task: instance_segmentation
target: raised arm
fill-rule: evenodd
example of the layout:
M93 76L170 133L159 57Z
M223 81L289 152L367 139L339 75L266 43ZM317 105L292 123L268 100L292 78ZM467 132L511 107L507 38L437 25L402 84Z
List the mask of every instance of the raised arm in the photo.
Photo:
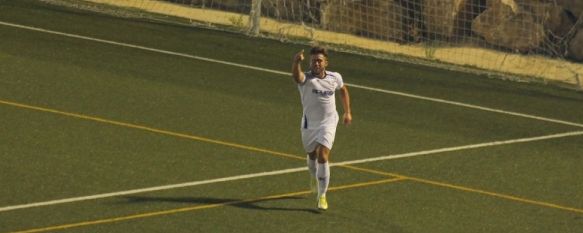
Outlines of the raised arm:
M348 125L350 125L352 121L351 108L350 100L350 96L346 85L344 85L340 90L340 95L342 102L343 107L344 109L343 120L343 124Z
M292 78L293 76L295 82L299 84L299 83L303 83L305 79L305 76L301 68L301 63L304 59L304 54L303 56L304 50L301 50L301 51L294 55L293 59L292 68Z

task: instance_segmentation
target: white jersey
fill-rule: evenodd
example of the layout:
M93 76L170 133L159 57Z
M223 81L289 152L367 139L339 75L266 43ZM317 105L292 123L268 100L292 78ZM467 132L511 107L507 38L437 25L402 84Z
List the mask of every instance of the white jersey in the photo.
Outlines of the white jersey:
M339 117L336 109L335 92L344 86L341 75L337 72L325 71L325 78L319 78L312 75L310 71L304 73L305 78L303 83L298 84L303 110L302 125L300 126L304 129L314 129L326 126L332 126L335 128L338 122Z

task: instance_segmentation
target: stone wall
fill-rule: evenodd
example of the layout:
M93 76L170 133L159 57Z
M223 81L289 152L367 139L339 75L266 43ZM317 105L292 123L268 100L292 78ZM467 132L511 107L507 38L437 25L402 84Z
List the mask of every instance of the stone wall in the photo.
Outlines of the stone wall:
M401 19L401 9L396 1L392 0L379 1L375 0L365 0L360 2L340 0L328 0L322 9L322 28L331 31L347 33L364 36L364 37L383 40L399 40L402 36L401 24L399 22Z
M579 89L583 88L583 63L575 63L559 58L533 54L511 53L497 49L492 49L483 44L485 40L481 39L481 44L466 44L448 40L446 44L417 43L417 39L423 40L427 39L425 35L423 11L422 4L425 0L387 0L389 9L393 9L395 13L386 22L392 22L385 25L393 30L383 32L383 27L374 29L387 36L382 37L387 39L373 39L355 34L364 34L353 27L340 28L351 32L346 34L323 29L326 25L332 28L336 26L335 22L326 23L323 19L334 19L342 14L328 16L324 13L334 13L333 6L327 5L333 0L308 0L314 2L326 3L316 8L322 16L318 24L308 25L291 20L277 19L270 17L260 17L261 32L271 35L276 35L284 40L288 37L296 39L305 39L317 43L321 42L335 47L339 46L360 51L368 51L372 54L378 53L384 55L388 54L395 55L396 59L404 58L411 62L417 59L424 64L450 67L454 65L456 69L462 69L481 72L494 72L498 74L508 74L510 78L523 77L529 77L546 82L565 84ZM241 30L237 32L244 32L248 26L245 22L251 22L248 12L239 14L220 9L215 10L198 6L175 4L157 0L85 0L98 4L102 4L122 8L138 9L156 14L169 15L190 20L195 24L202 21L206 25L222 27L222 26L233 27L233 18L240 18L243 25L236 25ZM465 5L470 11L461 11L457 18L476 18L488 8L485 0L472 0L472 2L467 1ZM575 53L583 51L580 47L575 47L574 41L583 40L583 33L571 30L569 38L576 38L567 42L573 45L571 53ZM453 37L464 35L473 38L482 38L472 32L458 33L454 31ZM405 34L414 39L403 42L395 42L401 34ZM469 25L462 28L471 28L472 21L463 20L462 25ZM410 30L398 30L404 25L411 25ZM475 1L481 1L485 3L478 5L469 4ZM352 9L356 12L371 12L361 9ZM513 13L520 6L516 3L514 7ZM353 2L365 2L365 0L349 0ZM572 20L572 13L568 12L568 19ZM390 39L391 33L395 33L394 39ZM338 6L336 10L347 10ZM360 25L355 22L349 25Z
M321 0L319 19L320 27L327 30L352 34L374 39L389 40L399 42L447 41L449 42L464 41L466 36L484 40L484 46L523 53L533 53L551 56L568 57L577 61L583 61L583 57L579 48L583 47L583 36L576 32L582 27L575 27L577 20L583 16L583 0L423 0Z
M482 42L481 46L523 53L532 53L555 57L567 57L576 61L583 61L583 32L579 32L583 28L575 22L583 20L583 0L262 0L262 15L279 20L304 23L315 28L361 36L368 38L403 43L417 43L438 41L453 44L470 40ZM167 0L172 2L224 9L236 9L246 11L250 0Z
M492 0L491 5L474 20L472 24L472 31L482 37L490 44L501 47L510 49L515 51L526 52L537 48L542 44L546 37L545 29L542 22L539 21L532 11L511 5L501 0Z

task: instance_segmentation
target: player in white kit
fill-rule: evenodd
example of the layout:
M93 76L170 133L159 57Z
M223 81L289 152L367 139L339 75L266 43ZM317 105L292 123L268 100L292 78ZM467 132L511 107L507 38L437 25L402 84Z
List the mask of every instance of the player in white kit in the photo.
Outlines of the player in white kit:
M318 208L324 210L328 208L326 197L330 176L330 170L328 161L335 137L336 128L339 118L336 108L335 97L336 90L340 91L342 103L344 110L343 123L348 126L352 121L349 92L343 81L342 76L338 73L325 70L328 65L328 54L326 49L322 47L313 47L310 51L310 70L304 73L301 68L301 63L304 59L303 50L296 54L293 59L292 70L292 75L299 89L303 111L301 123L301 135L304 148L307 153L307 164L313 181L317 181L318 201Z

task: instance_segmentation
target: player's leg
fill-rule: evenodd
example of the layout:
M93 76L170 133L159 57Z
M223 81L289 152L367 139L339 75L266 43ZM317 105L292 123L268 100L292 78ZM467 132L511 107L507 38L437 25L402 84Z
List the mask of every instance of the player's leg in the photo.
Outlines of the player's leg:
M308 152L306 158L308 169L310 176L310 189L312 192L316 192L317 186L317 180L316 175L317 165L316 161L317 157L316 150L317 143L316 141L317 131L310 129L301 129L301 136L304 149Z
M318 208L324 210L328 208L326 197L326 193L329 185L330 177L330 169L328 161L330 154L330 149L323 145L319 144L316 148L317 164L316 174L318 181Z
M316 176L318 179L318 193L320 196L325 194L328 188L330 177L330 169L329 165L328 160L330 153L330 149L327 148L327 147L320 144L316 148L317 163Z
M317 179L316 175L317 169L316 161L317 157L316 151L314 151L307 154L307 156L306 161L307 159L307 164L310 175L310 189L313 193L317 192Z
M316 145L316 150L314 151L317 162L321 164L324 163L328 163L328 161L330 153L330 149L327 147L323 145L318 143L317 147Z
M314 151L307 154L307 159L306 157L308 168L310 173L314 178L316 175L316 163L317 155L316 151Z

